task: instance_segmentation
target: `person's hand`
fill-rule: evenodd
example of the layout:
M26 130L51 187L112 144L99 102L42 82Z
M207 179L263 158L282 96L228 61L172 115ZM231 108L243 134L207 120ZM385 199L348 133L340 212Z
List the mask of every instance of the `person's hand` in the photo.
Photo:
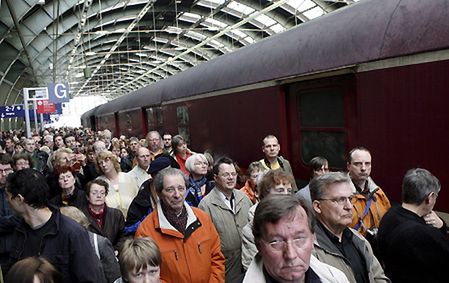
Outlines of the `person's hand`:
M426 224L430 225L438 229L439 229L443 226L443 222L441 218L433 211L431 211L431 212L424 216L424 221L425 219Z
M83 166L86 166L86 155L82 154L77 154L75 155L76 157L76 161L81 162L79 163Z

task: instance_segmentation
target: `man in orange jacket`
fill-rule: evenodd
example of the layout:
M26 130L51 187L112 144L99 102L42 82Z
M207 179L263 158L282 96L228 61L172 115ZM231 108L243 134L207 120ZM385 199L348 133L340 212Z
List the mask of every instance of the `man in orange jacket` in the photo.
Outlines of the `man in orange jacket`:
M376 185L370 176L372 163L371 164L372 158L369 150L363 147L358 147L350 150L348 157L347 168L352 181L354 195L352 200L353 206L353 214L351 227L358 231L369 239L371 236L375 236L381 220L384 214L388 211L391 206L388 198L381 188Z
M194 207L190 207L185 201L187 178L179 169L169 168L163 170L156 175L155 186L160 201L155 211L148 215L138 227L135 237L151 237L159 246L162 256L162 263L160 277L163 282L196 282L200 283L215 282L224 282L224 257L221 251L219 236L209 216L201 210Z

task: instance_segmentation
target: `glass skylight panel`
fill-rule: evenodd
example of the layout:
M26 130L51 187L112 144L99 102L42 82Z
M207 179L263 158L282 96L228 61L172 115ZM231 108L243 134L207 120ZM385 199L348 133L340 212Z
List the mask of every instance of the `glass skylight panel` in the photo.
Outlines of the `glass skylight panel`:
M206 18L205 21L207 23L209 23L215 26L217 26L223 28L227 26L228 25L224 23L215 19L211 18Z
M248 35L246 34L240 30L236 29L232 30L229 31L234 34L236 34L238 37L243 38L244 38Z
M244 39L244 40L250 44L254 43L255 41L252 37L248 36Z
M174 51L166 49L161 49L160 52L167 55L171 56L175 56L176 54Z
M239 12L245 15L249 15L255 11L256 10L244 4L238 2L232 1L226 6L231 9Z
M209 45L216 48L220 48L224 46L224 45L216 40L212 40L208 42L208 46Z
M135 19L137 15L132 15L128 16L125 16L117 19L117 22L122 21L127 21Z
M100 11L100 13L104 13L112 10L124 7L124 2L121 1L115 5L112 6L104 9Z
M285 31L285 28L281 25L278 23L270 27L270 29L277 33L281 33L281 32Z
M180 34L182 31L182 29L178 27L172 26L167 26L165 29L165 31L171 34Z
M310 10L303 13L304 15L310 19L313 19L320 16L324 14L324 11L318 6Z
M145 0L130 0L127 5L129 6L143 4L145 4L149 1Z
M260 22L264 24L264 26L268 27L273 25L277 23L276 21L266 15L262 14L256 17L255 16L255 20Z
M189 31L184 34L184 35L193 39L200 41L204 40L206 37L206 36L201 34L197 32L191 31Z
M288 4L297 10L301 12L312 8L316 6L316 4L310 0L287 0L287 4Z
M179 20L186 21L192 23L196 23L200 18L201 20L201 16L197 14L187 12L183 12L178 18Z
M160 37L154 37L153 40L154 41L161 43L165 43L164 44L168 42L168 39Z
M215 9L216 8L221 5L226 1L224 0L200 0L200 1L196 3L201 6Z

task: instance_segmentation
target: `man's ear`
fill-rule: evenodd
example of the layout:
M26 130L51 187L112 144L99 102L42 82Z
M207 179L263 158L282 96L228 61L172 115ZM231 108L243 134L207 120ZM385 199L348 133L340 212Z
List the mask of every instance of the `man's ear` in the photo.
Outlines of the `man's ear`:
M315 212L315 213L320 214L321 212L321 206L319 201L318 200L314 200L312 203L312 207Z

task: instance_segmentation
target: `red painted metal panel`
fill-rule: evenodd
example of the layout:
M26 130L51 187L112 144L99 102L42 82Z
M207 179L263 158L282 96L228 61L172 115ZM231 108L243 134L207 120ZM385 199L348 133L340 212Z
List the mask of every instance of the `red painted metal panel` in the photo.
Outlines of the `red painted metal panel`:
M261 159L263 155L261 148L262 139L268 134L273 134L279 137L281 136L280 119L280 109L278 93L279 87L271 87L262 89L196 100L185 103L170 105L164 115L168 125L172 125L176 120L176 106L183 105L187 105L189 110L191 145L189 145L192 150L202 152L207 149L212 150L217 157L226 155L237 161L241 167L247 167L250 162Z
M436 62L374 71L358 74L357 86L358 90L357 113L358 135L358 141L370 149L373 156L373 167L372 175L374 179L386 192L389 197L396 201L400 202L400 197L402 178L407 170L416 167L421 167L429 170L442 182L442 188L435 208L449 213L449 191L444 189L449 187L449 176L447 172L447 159L449 155L449 118L448 114L449 104L449 61Z
M118 121L120 132L121 135L125 135L129 137L135 136L140 138L145 136L144 135L141 125L146 123L142 123L142 110L140 109L134 109L134 110L123 112L118 113Z

